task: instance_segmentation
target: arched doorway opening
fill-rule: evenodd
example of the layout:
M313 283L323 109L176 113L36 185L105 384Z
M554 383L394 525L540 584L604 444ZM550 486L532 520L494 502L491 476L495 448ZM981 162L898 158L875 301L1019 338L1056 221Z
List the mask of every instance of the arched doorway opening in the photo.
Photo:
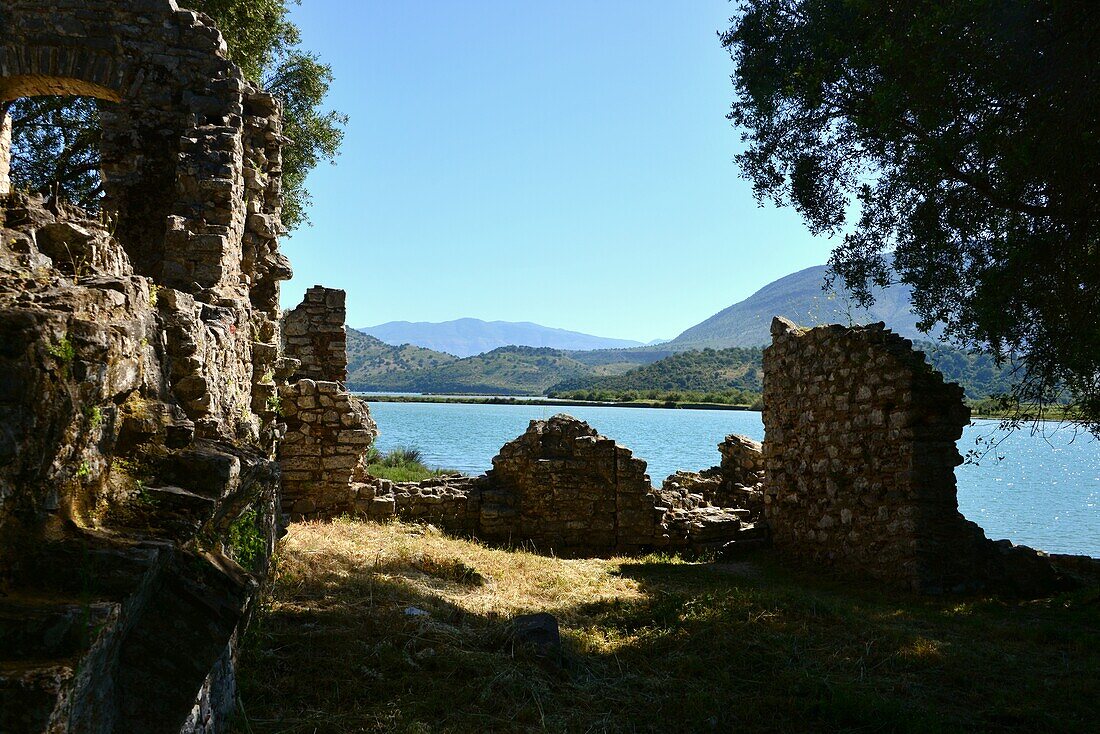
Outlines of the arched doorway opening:
M0 114L5 115L5 142L9 144L7 190L32 193L79 206L92 213L99 213L103 207L105 188L101 148L103 136L102 115L105 108L113 107L115 103L90 96L70 95L25 96L0 103Z

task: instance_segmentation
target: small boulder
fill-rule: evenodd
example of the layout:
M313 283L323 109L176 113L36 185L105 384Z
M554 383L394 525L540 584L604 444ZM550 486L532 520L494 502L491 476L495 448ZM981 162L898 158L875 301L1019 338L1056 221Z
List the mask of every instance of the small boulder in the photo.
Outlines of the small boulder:
M532 652L538 658L555 661L560 663L562 654L561 640L558 622L554 616L548 613L527 614L513 617L511 625L511 636L513 652L518 648L525 648Z

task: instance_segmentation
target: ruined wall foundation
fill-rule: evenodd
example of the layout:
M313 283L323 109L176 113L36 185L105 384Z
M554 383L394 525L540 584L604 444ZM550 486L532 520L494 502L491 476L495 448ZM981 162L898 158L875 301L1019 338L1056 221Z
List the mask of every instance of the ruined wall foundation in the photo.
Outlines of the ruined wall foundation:
M440 477L417 483L397 483L372 478L356 486L355 512L380 520L395 517L406 520L431 522L449 531L473 535L485 541L508 545L525 545L544 552L568 556L628 554L657 549L686 550L722 549L730 544L761 540L762 531L751 511L742 507L713 504L692 489L667 484L660 490L651 486L644 461L634 457L630 450L603 436L587 424L562 413L547 420L532 421L526 432L501 448L489 473L476 477Z
M963 461L955 446L970 418L960 386L946 382L906 340L878 325L847 328L835 325L804 330L779 317L772 324L773 343L764 351L765 514L775 548L790 557L924 592L990 589L1026 594L1043 593L1058 587L1059 579L1048 563L1029 549L990 543L977 525L966 520L958 511L954 468Z

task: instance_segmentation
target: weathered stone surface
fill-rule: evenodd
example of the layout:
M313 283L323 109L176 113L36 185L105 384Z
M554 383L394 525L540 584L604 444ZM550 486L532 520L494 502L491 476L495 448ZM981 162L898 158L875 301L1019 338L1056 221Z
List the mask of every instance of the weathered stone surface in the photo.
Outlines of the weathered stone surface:
M11 187L10 178L12 132L11 117L0 110L0 196L9 193Z
M277 535L278 467L270 460L276 431L272 413L255 414L247 408L254 366L246 351L210 348L209 357L190 366L203 390L186 392L183 400L172 390L172 372L186 356L173 348L170 302L153 303L155 291L147 278L132 273L126 253L99 223L68 209L45 210L36 199L11 194L0 202L0 588L0 613L17 608L71 627L79 645L57 648L49 631L23 627L0 651L0 730L126 731L181 730L202 695L222 696L233 678L204 683L242 628ZM98 255L79 276L56 266L36 245L59 234L74 232ZM94 635L65 620L66 598L78 599L91 589L104 616ZM246 558L230 540L235 522L256 539ZM217 339L199 319L187 336L193 340ZM133 568L132 555L144 548L139 570L110 577L114 568ZM199 415L188 409L197 400L206 407ZM235 555L249 565L246 570L230 559ZM178 644L193 632L196 644ZM224 726L225 709L214 718ZM225 386L236 376L241 386Z
M282 141L278 110L269 96L253 87L227 57L225 43L207 16L178 8L172 0L137 0L91 5L85 0L4 0L1 6L4 22L0 30L0 102L34 95L79 94L104 100L102 153L107 210L117 214L117 233L137 272L167 286L194 293L237 289L241 270L251 274L254 290L270 299L274 283L288 275L276 245Z
M968 521L958 512L954 467L962 462L955 445L970 417L960 386L946 382L905 339L889 331L881 324L849 328L833 325L804 330L781 318L772 324L773 343L764 351L765 513L775 547L787 556L924 592L988 589L1028 595L1047 593L1064 582L1047 561L1029 549L990 544L978 526Z
M92 218L72 207L8 191L0 181L0 618L29 620L0 630L0 730L68 732L223 731L232 707L235 651L279 532L277 442L282 429L273 408L278 352L278 285L290 272L277 246L282 138L277 104L245 81L207 17L178 9L172 0L139 0L91 5L81 0L0 0L0 102L31 94L86 94L111 102L103 111L104 216ZM0 134L0 170L6 171L8 144ZM78 601L88 612L77 617L70 613Z
M754 523L763 520L763 498L764 466L761 444L744 436L730 434L717 446L722 458L720 466L697 472L679 471L667 478L660 489L665 503L672 508L687 509L702 506L728 507L746 510Z
M286 356L297 359L301 362L292 379L311 379L317 381L342 383L346 380L347 368L345 324L345 294L343 290L315 286L307 290L304 301L284 316L282 324L283 352Z
M539 658L560 663L562 655L562 646L558 621L552 614L542 613L518 615L511 620L509 631L513 653L526 650Z
M307 291L304 301L284 317L282 327L284 355L295 362L291 383L279 390L280 410L286 422L286 435L280 448L279 459L283 472L283 510L295 519L313 516L331 517L348 512L370 512L370 499L360 497L359 485L366 477L365 457L378 432L365 403L348 393L341 381L346 377L345 320L344 291L316 286Z

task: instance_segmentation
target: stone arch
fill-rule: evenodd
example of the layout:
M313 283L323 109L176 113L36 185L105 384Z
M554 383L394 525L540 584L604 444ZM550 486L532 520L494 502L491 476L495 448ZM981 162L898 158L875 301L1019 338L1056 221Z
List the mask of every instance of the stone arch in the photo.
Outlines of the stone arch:
M120 90L78 78L54 76L46 74L23 74L0 79L0 101L6 101L22 97L34 96L75 95L91 97L117 103L122 101Z
M282 135L276 101L247 82L239 68L228 59L226 44L208 16L179 8L174 0L122 0L110 3L90 3L85 0L0 0L0 102L31 95L76 93L117 103L103 113L102 157L106 208L117 214L117 236L140 273L175 289L224 297L250 296L255 305L276 313L277 281L289 276L288 262L277 253Z

